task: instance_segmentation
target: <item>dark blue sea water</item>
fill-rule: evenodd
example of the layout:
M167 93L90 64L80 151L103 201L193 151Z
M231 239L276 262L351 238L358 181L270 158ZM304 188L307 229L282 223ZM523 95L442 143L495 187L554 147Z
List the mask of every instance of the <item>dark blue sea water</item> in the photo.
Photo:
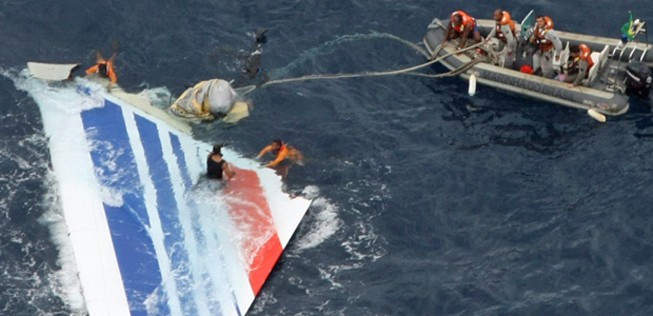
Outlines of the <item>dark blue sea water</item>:
M407 76L301 82L264 87L246 95L255 105L250 117L231 127L219 123L195 125L196 137L209 142L225 141L242 154L254 156L270 139L282 138L305 152L307 165L293 168L287 182L290 189L319 188L318 197L249 314L258 315L653 315L653 115L650 101L633 102L630 113L598 124L583 112L481 87L475 97L468 97L466 83L457 78L435 79ZM511 1L506 3L470 1L458 4L451 1L284 1L28 1L0 1L0 70L14 74L0 77L0 315L57 315L84 314L79 292L69 271L71 256L66 248L56 191L49 169L49 155L37 105L25 92L17 90L12 79L29 61L94 63L96 48L109 56L115 49L120 86L131 92L163 87L175 96L197 81L218 77L251 84L241 73L243 55L252 50L256 27L268 28L263 60L264 71L271 80L320 73L375 71L407 67L424 62L424 57L409 45L378 34L388 33L419 44L429 21L461 8L480 18L488 18L499 3L519 19L531 10L551 16L559 29L617 38L630 9L639 19L653 21L651 1ZM425 72L440 72L445 69L433 66Z

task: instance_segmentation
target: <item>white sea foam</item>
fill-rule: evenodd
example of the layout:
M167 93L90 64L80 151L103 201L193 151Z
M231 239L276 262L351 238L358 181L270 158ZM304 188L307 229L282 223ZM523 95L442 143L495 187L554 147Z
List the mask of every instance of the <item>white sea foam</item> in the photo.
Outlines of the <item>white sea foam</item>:
M16 87L21 90L28 92L33 98L39 106L55 109L65 113L72 114L81 112L86 110L103 106L104 102L102 98L84 95L76 90L77 84L75 83L82 82L91 90L96 91L104 88L100 84L88 81L82 78L75 78L73 82L59 82L53 83L30 77L26 69L18 74L13 74L10 72L4 72L4 75L13 80Z
M152 105L159 108L167 108L171 105L174 100L172 95L170 91L165 87L157 87L153 88L149 88L145 89L138 94L143 97L149 100Z
M52 275L56 284L58 285L55 291L58 295L70 308L73 313L81 315L85 313L86 309L80 283L78 277L78 271L72 245L69 238L67 225L63 216L56 183L51 172L48 175L48 185L49 191L44 197L44 204L46 211L39 219L40 223L48 227L53 241L59 251L59 257L57 261L61 268Z
M78 272L72 247L68 234L68 230L62 214L62 207L58 196L58 188L52 174L48 172L46 186L49 190L43 197L42 205L46 211L37 221L49 228L52 241L59 251L59 257L57 261L61 269L53 272L50 276L52 283L57 285L53 290L69 308L74 315L81 315L87 313L81 289L81 285L77 276ZM17 88L33 95L39 95L41 101L46 100L51 104L61 106L60 102L79 96L73 89L54 90L41 80L30 78L26 71L18 73L11 71L2 71L3 75L12 80Z
M342 220L338 218L338 208L332 203L328 199L320 197L315 199L313 202L309 217L306 220L311 223L311 225L307 233L299 237L296 244L299 251L316 247L335 234L343 224Z

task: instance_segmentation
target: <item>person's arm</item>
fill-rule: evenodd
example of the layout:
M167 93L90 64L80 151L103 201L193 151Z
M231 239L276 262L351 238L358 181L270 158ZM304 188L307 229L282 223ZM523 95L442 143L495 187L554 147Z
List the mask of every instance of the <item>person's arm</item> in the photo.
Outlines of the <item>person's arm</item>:
M275 159L267 164L266 163L266 167L273 167L277 165L287 158L288 154L288 150L287 148L283 148L281 149L280 149L279 153Z
M492 31L486 36L485 41L488 41L493 38L496 34L496 28L492 28ZM503 32L503 29L502 30Z
M459 49L463 49L469 36L469 34L471 30L466 24L464 27L464 29L462 34L461 43Z
M223 165L223 171L224 173L229 179L234 177L236 173L236 172L232 170L231 166L229 163L225 162Z
M451 25L451 23L450 21L447 25L446 34L445 32L445 37L444 41L446 42L446 41L450 40L450 39L452 35L453 29Z
M273 150L273 149L272 145L267 145L269 146L264 147L256 157L256 159L259 159L263 157L264 155Z
M512 31L510 28L510 26L506 24L501 26L501 30L505 37L507 42L507 46L510 48L510 52L516 48L516 40Z
M114 66L112 60L111 60L107 62L107 68L108 76L110 80L111 83L116 83L117 81L117 76L115 72Z
M575 79L572 83L572 87L575 87L581 84L582 80L585 79L588 69L588 63L584 60L580 60L578 63L578 74L577 74Z
M557 59L558 61L562 50L562 43L557 34L554 30L548 30L550 31L546 32L545 37L546 38L553 43L556 55L558 59Z
M537 43L536 30L537 32L536 26L534 26L529 29L529 32L531 32L531 37L530 35L529 42L532 44L539 44Z
M109 74L109 78L111 83L114 84L117 82L117 77L115 73L116 72L110 72Z
M95 65L90 67L86 70L86 74L89 75L95 73L97 73L99 65L97 64Z

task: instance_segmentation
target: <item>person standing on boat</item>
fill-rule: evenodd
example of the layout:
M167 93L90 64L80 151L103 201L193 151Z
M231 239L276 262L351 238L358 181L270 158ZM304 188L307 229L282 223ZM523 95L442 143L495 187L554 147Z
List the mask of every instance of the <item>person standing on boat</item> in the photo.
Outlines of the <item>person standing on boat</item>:
M117 77L114 68L114 61L116 56L115 52L108 60L103 58L102 54L98 51L96 54L96 65L89 67L86 71L86 75L96 74L103 78L107 78L110 80L111 84L115 84L117 81Z
M544 78L553 78L554 74L553 67L554 49L555 51L556 60L558 61L562 48L562 44L557 34L553 28L553 22L551 18L547 16L538 16L536 19L536 24L534 28L533 36L530 38L530 42L537 45L538 47L537 51L533 54L533 69L537 72L539 67Z
M570 54L573 59L567 75L564 81L571 84L570 85L571 88L578 86L584 79L588 78L589 70L594 64L594 63L591 57L592 49L586 45L581 43L576 47L571 47Z
M459 10L452 13L450 18L450 22L447 27L447 33L446 31L445 41L448 41L452 39L461 38L459 50L464 48L467 40L469 37L473 37L476 43L480 43L482 39L474 18L462 10Z
M499 50L503 50L505 55L503 65L503 67L512 68L515 58L515 54L517 43L515 35L515 24L509 12L497 8L494 12L493 17L496 22L495 26L485 39L487 41L496 37L500 42L502 46Z
M208 155L207 160L207 177L211 179L222 180L226 174L228 180L235 176L235 171L232 170L229 163L223 159L221 151L222 145L214 145L212 152Z

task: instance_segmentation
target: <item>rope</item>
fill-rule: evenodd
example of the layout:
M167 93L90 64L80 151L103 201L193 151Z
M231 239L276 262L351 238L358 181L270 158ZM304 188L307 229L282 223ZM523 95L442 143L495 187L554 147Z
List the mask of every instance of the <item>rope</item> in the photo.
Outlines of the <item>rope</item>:
M448 72L434 75L418 73L412 73L411 75L421 76L425 77L436 78L450 77L459 75L464 72L470 69L475 65L479 63L486 62L487 62L487 59L483 58L478 58L470 61L465 64L464 64L459 67Z
M427 58L430 58L427 52L422 48L411 42L389 33L381 33L374 31L367 34L355 34L338 36L333 40L324 43L317 47L308 50L301 54L299 57L289 64L280 69L272 70L276 74L283 74L287 73L289 69L295 68L298 64L314 57L323 51L335 46L348 42L382 38L387 38L395 40L412 48Z
M335 74L313 75L309 75L300 77L283 79L274 80L263 83L258 87L263 87L277 84L313 80L340 79L362 77L371 77L386 76L402 74L407 74L422 68L427 67L444 59L452 55L465 52L483 45L483 42L471 45L461 50L448 53L435 59L429 61L415 66L394 70L375 72L365 72L350 74ZM457 74L471 68L475 63L456 73ZM249 89L244 93L249 93L255 89ZM462 66L462 67L468 66L471 62ZM446 74L443 74L443 76L450 76ZM453 70L458 71L459 69Z

